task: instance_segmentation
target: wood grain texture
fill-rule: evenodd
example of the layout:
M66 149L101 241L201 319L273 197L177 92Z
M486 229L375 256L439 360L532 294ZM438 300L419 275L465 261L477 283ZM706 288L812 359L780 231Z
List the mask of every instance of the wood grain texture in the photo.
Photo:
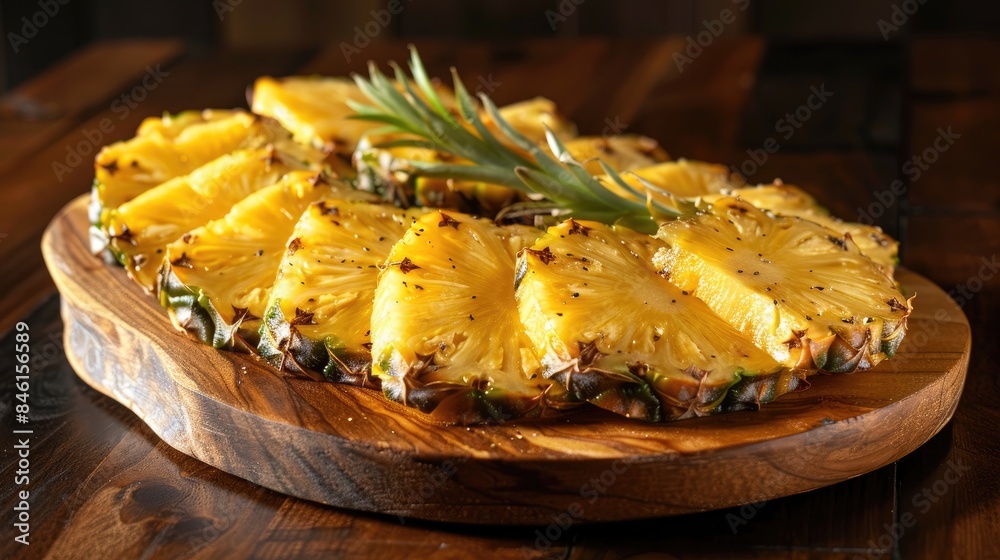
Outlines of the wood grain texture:
M7 172L13 165L50 143L97 110L108 109L109 100L130 93L130 89L147 73L169 63L180 56L184 50L182 42L177 40L125 40L99 43L85 48L57 64L54 68L0 97L0 171ZM72 91L73 95L67 96L66 91ZM119 106L127 108L120 100Z
M921 300L911 320L911 333L936 328L936 337L908 337L896 358L869 374L816 377L811 390L786 396L757 413L736 413L663 425L646 425L595 412L549 422L512 422L498 427L444 427L369 390L282 377L249 356L215 351L175 333L157 304L128 281L121 270L105 265L86 251L86 197L80 197L53 221L42 243L46 261L63 298L67 358L85 381L130 408L170 445L213 466L281 492L346 508L431 520L476 523L539 524L560 513L577 510L580 520L599 521L643 518L721 508L811 490L872 471L907 454L938 432L951 416L960 395L969 353L969 327L960 309L938 289L919 276L904 271L899 278L907 292L919 291Z
M31 544L27 548L6 537L0 541L0 559L128 558L216 560L222 558L288 559L315 558L467 558L487 552L492 559L565 558L571 535L565 535L543 550L532 550L533 528L452 527L349 512L282 495L211 467L168 446L130 411L84 384L73 371L60 351L63 330L57 296L23 319L30 325L33 343L32 375L31 506ZM0 448L0 477L14 480L18 455L8 447ZM0 505L9 512L16 502L17 486L0 484ZM12 385L0 385L0 402L11 402ZM0 368L14 369L10 353L0 355ZM14 344L13 336L0 339L6 347Z

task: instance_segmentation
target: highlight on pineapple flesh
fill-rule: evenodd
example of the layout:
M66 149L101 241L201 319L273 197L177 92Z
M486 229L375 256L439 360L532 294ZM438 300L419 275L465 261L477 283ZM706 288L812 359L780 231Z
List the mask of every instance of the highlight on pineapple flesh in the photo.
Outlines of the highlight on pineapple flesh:
M275 184L255 192L235 204L225 216L188 232L167 247L160 271L158 293L161 304L166 307L174 324L203 342L228 349L236 344L244 349L256 346L257 332L290 235L298 218L311 203L333 197L367 200L372 197L317 173L297 170L286 175Z
M833 230L800 218L768 215L747 202L733 198L722 198L711 204L708 211L692 219L664 224L656 236L668 246L658 250L653 259L655 266L667 272L672 283L693 294L783 365L801 369L816 369L829 372L850 372L868 369L893 356L905 334L911 303L875 263L863 255L849 236L837 235Z
M356 385L374 385L378 380L371 377L371 329L372 303L381 268L393 246L425 210L417 208L402 209L378 202L375 196L359 190L312 204L299 218L288 238L287 248L281 256L276 279L267 301L258 347L259 355L280 370Z
M543 370L543 376L556 382L578 400L584 400L624 416L650 421L675 420L756 406L803 385L804 372L790 372L691 293L668 282L670 271L655 268L651 259L662 243L650 237L624 228L571 219L548 229L547 235L519 254L517 299L519 313Z
M526 416L540 416L571 405L556 385L542 376L516 306L514 284L516 254L542 232L522 226L497 226L489 221L453 212L432 211L419 218L390 251L375 291L371 328L373 372L381 381L384 394L391 399L419 409L441 419L467 424L501 421Z

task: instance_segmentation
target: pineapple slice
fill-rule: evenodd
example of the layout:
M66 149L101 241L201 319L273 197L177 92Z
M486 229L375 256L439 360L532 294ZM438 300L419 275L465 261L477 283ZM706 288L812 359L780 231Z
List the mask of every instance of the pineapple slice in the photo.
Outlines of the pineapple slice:
M805 369L814 368L830 372L850 372L867 369L893 355L904 336L911 305L894 284L870 259L862 255L853 241L815 223L794 217L770 216L744 200L725 198L717 200L704 214L690 220L665 223L656 236L669 246L658 250L652 262L676 285L696 296L786 367Z
M277 183L253 193L234 205L225 216L193 230L168 246L160 272L159 297L176 327L215 347L231 348L236 341L254 341L288 239L298 218L312 202L331 196L362 198L370 196L339 183L332 185L320 175L306 171L297 171L288 174Z
M148 136L156 134L169 139L176 138L191 126L227 120L236 115L246 115L246 111L238 110L202 109L204 110L188 110L175 114L165 113L160 117L148 117L141 122L136 132L136 136Z
M776 181L772 184L753 187L737 187L728 170L723 165L681 160L638 169L622 176L623 180L638 192L647 192L645 181L676 196L691 199L700 198L710 203L728 197L737 197L749 202L758 208L780 215L799 217L830 228L839 235L850 234L860 250L877 264L891 278L898 260L898 243L876 226L847 222L834 217L810 195L801 189ZM603 184L623 198L637 198L604 174L599 177ZM670 203L654 191L650 191L652 197Z
M251 108L255 113L273 118L292 133L295 140L300 143L329 150L348 159L362 136L379 124L348 118L356 113L348 106L349 101L364 104L369 101L352 80L344 78L330 78L311 76L282 78L262 77L257 79L253 88Z
M541 231L521 226L504 228L463 214L435 211L422 216L391 250L375 291L371 329L373 373L382 380L383 393L391 399L418 408L443 421L472 424L545 413L550 404L558 408L557 387L538 375L538 364L519 318L514 293L515 252L533 241Z
M131 139L111 144L102 148L95 159L95 174L94 199L101 208L113 209L151 188L175 177L189 173L198 167L239 147L254 131L256 117L244 111L228 111L206 110L200 113L186 112L180 115L146 119L139 127L139 134Z
M846 222L834 217L810 195L801 189L779 182L755 187L733 189L725 194L710 195L703 198L707 201L713 202L727 195L735 196L747 201L760 209L767 210L779 215L799 217L822 225L834 231L839 235L850 235L861 251L878 265L892 279L898 259L898 242L887 235L879 227L858 223Z
M620 172L644 168L668 160L669 156L653 138L636 135L623 135L604 137L577 137L564 142L565 150L572 158L581 163L591 175L600 176L605 172L598 161L599 159L615 171Z
M371 363L369 330L371 324L372 302L380 268L392 247L403 235L414 220L424 212L419 209L404 210L385 204L373 204L354 201L359 197L372 195L356 191L349 197L329 199L313 205L302 215L291 233L289 247L281 259L278 275L268 301L258 349L260 355L280 370L303 373L322 372L331 381L363 385L368 383Z
M734 187L729 170L723 165L680 159L675 161L669 161L650 166L634 169L622 176L623 180L639 192L644 192L646 188L642 181L644 180L676 196L687 198L694 198ZM626 198L636 198L605 175L598 178L611 190Z
M175 178L140 195L110 213L107 222L112 251L119 262L125 266L130 276L148 291L153 291L157 283L157 272L164 257L166 246L191 230L226 215L232 206L250 194L274 183L282 176L295 168L271 147L254 150L239 150L221 157L197 169L190 174Z
M555 103L543 96L500 107L499 111L500 117L529 140L537 144L546 144L546 129L552 132L561 140L567 141L577 136L576 125L560 114ZM480 116L484 124L498 139L507 140L488 113L482 112ZM508 147L519 150L515 145L509 143Z
M519 255L517 299L521 319L541 361L545 377L554 380L576 399L585 400L624 416L650 421L673 420L756 406L800 386L806 373L789 371L716 314L705 303L662 278L650 260L662 243L648 236L624 228L571 219L548 229L548 234Z
M257 118L244 111L205 110L200 112L189 111L176 115L165 115L161 118L147 118L140 124L137 137L105 146L95 158L95 179L91 194L90 221L94 226L91 231L91 249L96 254L106 249L108 238L102 228L109 212L153 187L173 178L189 173L198 167L239 147L254 133L257 125Z
M408 162L422 162L448 164L469 164L468 162L434 150L417 147L397 147L386 149L374 147L380 143L400 139L400 135L379 135L363 137L353 159L358 175L359 189L378 193L385 199L403 206L412 205L450 209L481 216L493 216L508 205L523 199L522 193L514 189L485 183L423 177L410 178Z

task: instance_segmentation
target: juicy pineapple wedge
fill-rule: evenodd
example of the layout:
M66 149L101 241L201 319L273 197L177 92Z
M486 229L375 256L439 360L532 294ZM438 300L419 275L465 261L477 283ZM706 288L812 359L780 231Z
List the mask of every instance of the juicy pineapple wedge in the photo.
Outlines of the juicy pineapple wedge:
M147 190L175 177L189 173L198 167L239 147L255 132L256 117L244 111L206 110L200 113L186 112L176 116L166 115L161 118L148 118L140 125L138 135L128 140L114 143L104 147L95 158L95 197L106 207L115 208Z
M380 194L384 199L402 206L414 205L450 209L481 216L492 216L510 204L523 199L520 191L501 186L484 183L422 177L412 178L409 171L409 162L420 162L450 164L469 164L467 162L430 149L415 147L398 147L386 149L376 147L379 143L400 139L400 136L382 135L372 135L362 138L354 157L354 162L357 173L359 189Z
M733 189L723 194L707 195L702 199L712 202L727 196L735 196L747 201L760 209L767 210L779 215L799 217L822 225L834 231L840 236L849 235L861 251L873 261L892 279L898 259L898 243L876 226L843 221L833 216L811 196L800 188L776 182L772 184L754 187Z
M507 123L529 140L538 144L546 143L546 128L562 140L567 141L577 136L576 125L560 114L556 105L553 101L543 97L538 97L531 99L511 104L499 108L499 114ZM492 119L488 113L483 112L480 116L484 124L497 138L509 141ZM514 144L508 146L517 149Z
M293 134L294 139L300 143L329 150L350 160L350 156L362 136L379 124L347 118L355 113L348 105L348 101L364 104L369 102L354 82L345 78L312 77L290 77L279 79L268 77L258 78L253 86L251 109L255 113L273 118Z
M630 173L622 174L622 179L637 191L643 192L647 189L642 181L646 181L676 196L687 198L694 198L712 193L717 193L733 187L729 170L722 165L682 159L632 169ZM635 198L606 175L599 175L599 180L611 190L626 198Z
M175 114L165 113L160 117L148 117L141 122L136 132L136 136L150 136L155 134L170 139L175 139L183 135L192 133L188 129L195 126L230 120L234 117L253 116L241 109L204 109L202 110L186 110ZM224 125L223 129L229 127Z
M91 195L90 220L94 227L91 232L91 248L96 254L106 248L108 240L101 228L109 212L146 191L173 178L184 175L246 143L258 125L256 117L244 111L205 110L200 112L190 111L158 118L147 118L141 123L136 137L104 146L95 159L95 179Z
M681 290L661 276L650 260L661 242L628 229L572 219L548 229L548 234L519 255L517 299L520 317L543 367L545 377L554 381L576 399L585 400L619 414L649 421L673 420L756 406L798 387L806 373L788 371L688 291Z
M404 139L403 135L368 135L361 140L353 160L358 174L359 188L381 194L385 199L404 205L416 205L450 209L481 216L493 216L508 205L525 199L521 192L507 187L483 183L410 176L408 162L422 162L460 165L470 163L438 151L417 147L379 148L380 143ZM546 141L546 128L565 141L576 137L576 126L560 115L553 101L539 97L499 108L500 116L518 132L530 140L540 144ZM508 143L507 148L528 155L503 135L487 113L483 111L480 116L487 128ZM446 107L452 107L451 96L445 96ZM578 148L591 145L583 142Z
M298 218L311 203L331 196L366 197L344 184L332 184L320 175L306 171L288 173L277 183L253 193L234 205L225 216L189 232L167 247L160 274L158 295L176 327L213 346L227 348L255 344L257 331L289 237Z
M840 372L868 369L894 354L904 335L911 305L886 275L860 251L850 237L840 237L827 228L799 218L768 215L746 201L724 197L714 202L708 211L692 219L664 224L656 236L669 246L658 250L652 261L676 286L697 297L785 367Z
M599 176L605 172L598 160L602 161L615 171L622 172L649 167L669 159L668 155L653 138L637 135L622 135L601 137L587 136L570 139L564 142L565 150L572 158L582 163L590 175Z
M368 384L371 364L370 337L372 302L381 266L394 245L423 211L415 208L404 210L389 205L359 202L358 197L374 197L355 190L350 196L328 199L310 206L294 226L287 249L281 259L278 276L269 297L258 350L260 355L280 370L302 373L322 372L328 380L360 385Z
M498 227L491 222L456 213L433 211L419 218L391 250L375 291L371 329L373 373L381 379L385 396L429 413L438 419L465 424L488 422L529 415L540 415L560 403L558 387L539 375L539 366L518 315L514 294L515 254L542 232L525 227Z
M157 273L168 245L190 231L226 215L235 204L250 194L273 184L285 174L299 167L298 162L287 161L271 147L253 150L238 150L218 158L189 174L173 179L142 194L108 214L107 231L111 240L111 249L120 263L124 265L130 276L151 293L157 285Z
M648 190L644 181L675 196L712 202L729 197L737 197L750 203L756 207L779 215L799 217L822 225L842 236L849 234L863 253L879 265L882 270L891 278L898 260L898 243L876 226L844 221L834 217L810 195L798 187L786 185L779 181L770 184L751 187L738 187L725 166L694 161L679 160L637 169L622 176L623 180L640 193ZM598 179L612 191L625 198L637 198L603 174ZM652 198L657 199L660 193L651 190Z

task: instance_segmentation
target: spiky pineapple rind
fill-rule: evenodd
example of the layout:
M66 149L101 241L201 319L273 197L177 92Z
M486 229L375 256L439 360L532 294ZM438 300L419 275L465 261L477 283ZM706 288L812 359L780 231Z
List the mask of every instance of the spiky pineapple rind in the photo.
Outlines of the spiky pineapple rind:
M417 409L434 419L445 424L470 425L500 424L508 420L542 418L560 415L579 406L583 402L574 402L560 393L551 396L547 390L532 396L512 393L493 386L483 387L456 382L436 381L424 382L409 369L403 370L395 368L390 364L403 364L403 359L383 359L377 368L383 393L388 399ZM434 368L433 357L429 357L425 367Z
M631 371L611 371L589 368L569 374L565 372L547 373L546 377L555 381L566 393L568 401L587 402L619 415L652 423L673 421L739 410L757 409L762 404L770 402L787 393L808 387L806 370L783 369L763 374L736 370L731 379L721 383L707 384L703 382L708 373L693 367L688 369L689 378L681 378L653 370L639 371L633 367Z
M238 309L232 324L225 319L201 288L183 284L166 261L159 271L157 296L161 305L166 309L173 324L200 342L222 349L250 352L256 340L256 328L252 326L243 326L244 321L253 325L257 318L248 315L243 309L241 314Z
M731 412L745 410L758 410L761 404L770 402L787 393L805 390L810 386L807 376L810 372L805 370L787 369L776 373L760 376L751 376L742 378L728 389L725 397L711 413Z
M337 383L369 387L379 387L379 380L371 375L371 357L369 353L347 351L340 342L331 337L321 340L315 340L303 335L296 327L295 318L287 319L282 312L280 300L276 300L268 309L259 330L258 354L266 361L280 371L297 373L312 377L318 374L328 381Z

